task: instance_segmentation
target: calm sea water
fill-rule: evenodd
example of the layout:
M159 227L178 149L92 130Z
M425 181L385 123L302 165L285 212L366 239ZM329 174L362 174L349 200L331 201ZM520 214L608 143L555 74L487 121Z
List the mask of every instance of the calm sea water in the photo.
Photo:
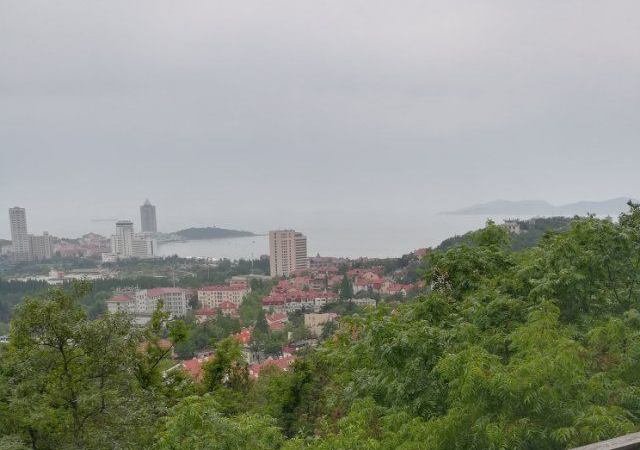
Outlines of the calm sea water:
M483 216L457 216L437 215L427 221L404 220L400 216L397 221L390 220L384 225L371 223L354 225L346 224L339 227L314 224L294 228L306 234L308 242L308 255L348 257L397 257L419 248L438 245L441 241L449 237L482 227L489 217ZM160 245L158 253L162 256L178 255L182 257L207 257L232 259L258 257L269 252L267 235L244 238L204 240L171 243ZM490 218L501 224L506 216L494 216Z

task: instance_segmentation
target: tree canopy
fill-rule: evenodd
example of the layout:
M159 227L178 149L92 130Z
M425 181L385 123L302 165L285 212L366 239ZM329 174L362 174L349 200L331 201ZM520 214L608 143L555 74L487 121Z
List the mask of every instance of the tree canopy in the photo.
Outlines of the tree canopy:
M492 223L448 249L429 253L423 261L426 290L409 302L392 306L383 302L375 309L364 309L342 319L337 329L327 329L325 342L301 355L286 371L266 366L255 380L249 377L241 346L233 337L212 343L214 355L205 365L202 383L160 369L167 356L159 337L187 343L183 324L167 322L160 314L147 329L136 329L124 315L102 315L91 321L78 303L88 288L81 284L72 291L54 290L42 298L23 300L12 319L10 341L0 356L0 444L6 448L65 449L87 448L212 449L348 449L379 450L556 449L569 448L640 430L640 206L630 203L630 209L616 221L591 217L574 219L566 231L549 232L532 248L516 251L505 229ZM269 336L261 312L250 307L260 335Z

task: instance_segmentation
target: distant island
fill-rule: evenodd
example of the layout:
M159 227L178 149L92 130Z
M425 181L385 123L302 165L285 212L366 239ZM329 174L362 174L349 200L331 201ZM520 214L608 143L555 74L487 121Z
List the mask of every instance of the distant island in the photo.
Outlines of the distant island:
M449 215L483 215L488 214L511 215L532 215L553 217L554 216L566 216L585 215L590 213L598 215L607 215L616 216L628 209L627 202L631 199L627 197L621 197L602 201L584 201L563 205L554 205L546 201L538 200L526 200L518 201L498 200L471 206L452 211L441 213Z
M193 227L171 233L177 235L186 240L195 240L218 239L245 237L258 236L254 232L234 230L213 227L209 227L199 228Z

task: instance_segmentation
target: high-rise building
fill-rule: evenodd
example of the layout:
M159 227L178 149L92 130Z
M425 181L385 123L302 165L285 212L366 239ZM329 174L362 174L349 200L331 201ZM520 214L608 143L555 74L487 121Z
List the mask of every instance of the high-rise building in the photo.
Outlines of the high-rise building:
M26 213L25 208L14 207L9 209L10 226L13 249L13 257L16 262L31 260L31 253L29 237L27 230Z
M307 241L306 236L299 232L292 230L276 230L269 232L270 258L270 270L271 276L286 276L295 270L306 269L308 266L307 251Z
M157 228L156 211L155 206L150 203L149 199L146 199L144 203L140 208L141 220L141 232L157 232Z
M134 233L133 222L128 220L120 220L116 222L116 234L112 236L111 245L112 252L125 257L133 256L133 247Z
M53 254L53 249L52 245L51 236L45 231L42 236L29 235L30 247L32 259L37 260L42 260L51 259Z
M156 241L143 234L135 235L133 222L129 220L121 220L116 222L116 234L111 236L111 254L107 254L106 259L111 261L112 257L127 258L134 257L141 258L149 258L154 256L156 252Z

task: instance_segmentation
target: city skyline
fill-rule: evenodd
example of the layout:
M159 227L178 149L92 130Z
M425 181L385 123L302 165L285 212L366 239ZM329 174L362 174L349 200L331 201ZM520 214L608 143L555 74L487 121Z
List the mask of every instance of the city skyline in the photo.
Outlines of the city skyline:
M98 9L74 0L60 3L39 2L36 9L23 2L3 2L0 36L0 89L4 95L0 110L4 170L0 179L0 209L23 204L34 227L74 238L87 231L109 232L107 224L91 223L94 218L138 218L139 201L149 196L162 211L161 231L207 225L262 231L282 227L306 229L318 222L336 228L346 222L362 228L375 224L392 228L398 217L429 228L433 213L497 199L544 199L556 204L639 195L635 168L640 164L639 74L640 2L624 0L604 8L597 1L516 3L468 2L447 4L407 1L401 6L330 1L314 6L284 0L277 8L252 0L245 6L195 1L191 9L162 1L158 7L116 0ZM0 238L9 238L9 225L1 221Z

